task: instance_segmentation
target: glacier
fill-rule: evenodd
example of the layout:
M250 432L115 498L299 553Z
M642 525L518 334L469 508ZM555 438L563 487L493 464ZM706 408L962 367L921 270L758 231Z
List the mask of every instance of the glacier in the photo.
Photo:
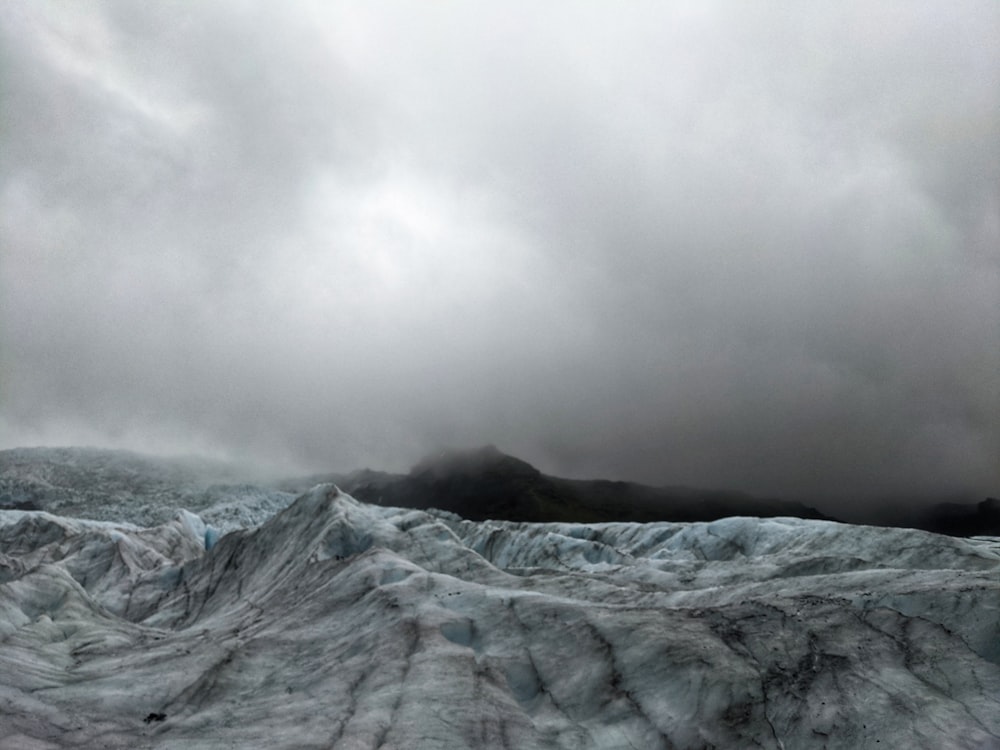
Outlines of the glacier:
M1000 538L958 539L915 530L875 528L815 520L737 517L706 523L528 523L464 520L451 513L366 505L327 483L296 497L215 493L215 503L192 512L178 507L159 525L78 518L37 510L0 510L0 748L574 748L1000 748Z

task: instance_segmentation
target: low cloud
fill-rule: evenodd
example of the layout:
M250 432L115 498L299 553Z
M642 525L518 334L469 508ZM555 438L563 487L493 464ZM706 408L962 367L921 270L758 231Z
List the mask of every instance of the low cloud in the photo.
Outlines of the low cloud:
M83 441L157 450L213 451L305 468L406 467L438 446L494 443L553 472L796 495L846 504L888 494L995 493L1000 489L1000 155L1000 10L990 1L952 4L897 2L802 6L632 3L621 7L435 4L179 5L9 3L1 10L3 111L0 115L0 424L4 446Z

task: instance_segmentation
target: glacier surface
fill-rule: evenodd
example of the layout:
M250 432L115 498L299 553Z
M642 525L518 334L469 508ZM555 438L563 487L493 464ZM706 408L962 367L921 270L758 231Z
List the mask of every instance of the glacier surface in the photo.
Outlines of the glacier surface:
M573 748L1000 748L1000 539L956 539L922 532L795 519L730 518L711 523L599 524L530 524L464 521L450 514L366 505L325 484L290 503L278 495L245 502L219 495L216 504L154 526L73 518L32 510L0 510L0 748Z

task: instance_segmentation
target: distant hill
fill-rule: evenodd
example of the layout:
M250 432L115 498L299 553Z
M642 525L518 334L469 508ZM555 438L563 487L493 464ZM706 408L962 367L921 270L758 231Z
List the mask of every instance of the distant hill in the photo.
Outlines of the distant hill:
M1000 499L990 497L978 503L939 503L931 506L921 513L910 523L905 525L933 532L955 536L1000 536Z
M422 509L435 508L452 512L472 521L489 519L534 522L598 522L709 521L731 516L792 517L833 520L815 509L798 502L755 497L741 493L671 487L654 487L623 481L565 479L544 474L523 460L503 453L492 445L474 450L446 452L430 456L419 462L405 475L365 470L344 475L332 474L312 477L283 485L285 490L301 490L319 481L332 481L357 499L376 504Z
M405 475L366 469L352 472L313 475L274 482L264 479L255 469L195 458L166 459L117 450L82 448L22 448L0 451L0 509L44 510L68 516L127 521L144 525L166 522L178 506L200 513L215 507L213 522L227 527L247 509L281 508L317 484L331 481L359 500L377 504L421 509L438 508L474 521L486 519L543 522L601 522L710 521L732 516L777 517L840 520L799 501L757 497L740 492L672 487L656 487L624 481L566 479L548 475L522 460L489 446L474 450L437 453L420 461ZM1000 499L987 498L980 502L935 502L887 498L871 519L852 519L869 525L914 528L955 536L1000 536Z

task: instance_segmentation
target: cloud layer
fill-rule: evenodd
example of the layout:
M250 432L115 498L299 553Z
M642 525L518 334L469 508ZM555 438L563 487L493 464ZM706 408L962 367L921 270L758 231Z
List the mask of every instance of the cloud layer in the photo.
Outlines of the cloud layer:
M0 368L0 436L4 444L90 442L160 450L212 451L311 468L405 467L435 447L493 442L554 472L843 500L893 493L998 492L1000 478L1000 10L993 1L819 4L647 3L361 3L65 4L14 0L0 9Z

